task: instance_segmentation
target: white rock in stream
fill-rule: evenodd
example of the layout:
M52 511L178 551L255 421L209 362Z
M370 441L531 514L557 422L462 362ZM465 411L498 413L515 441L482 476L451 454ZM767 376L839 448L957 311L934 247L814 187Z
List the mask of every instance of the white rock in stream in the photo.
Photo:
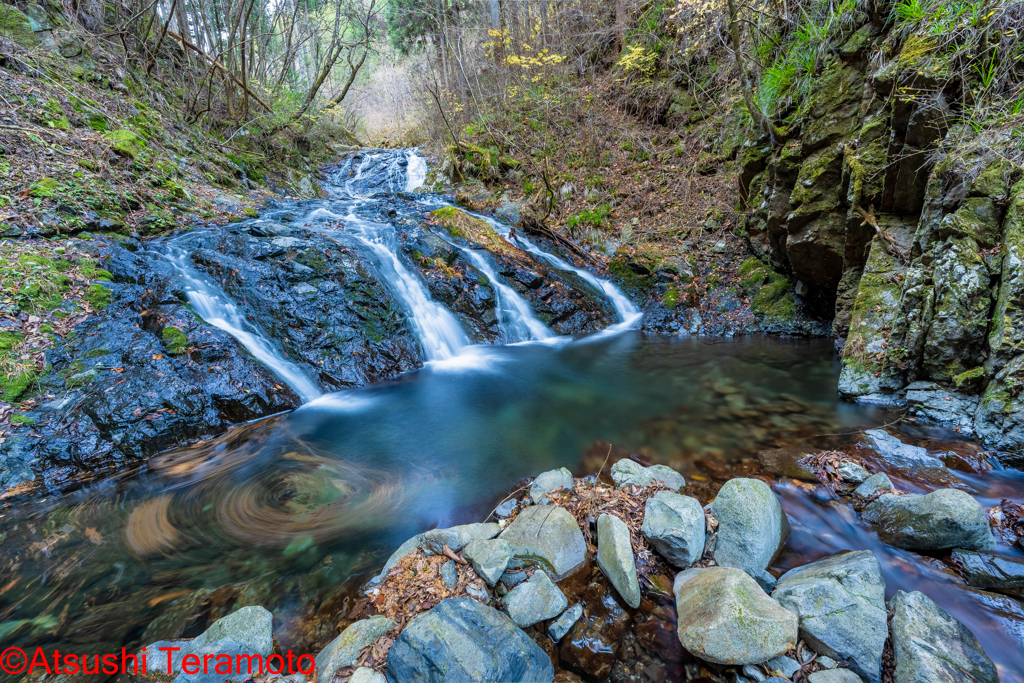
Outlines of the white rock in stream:
M562 507L550 506L532 506L523 510L501 534L500 538L510 544L516 557L540 561L555 581L561 580L582 566L586 558L586 543L580 529L572 515Z
M495 523L479 523L462 525L444 529L434 529L424 533L422 547L426 550L436 554L442 553L444 545L453 551L462 550L470 541L491 539L499 533L501 527Z
M630 607L637 608L641 600L640 590L628 526L618 517L608 514L601 514L597 521L598 540L597 563L602 571L619 594Z

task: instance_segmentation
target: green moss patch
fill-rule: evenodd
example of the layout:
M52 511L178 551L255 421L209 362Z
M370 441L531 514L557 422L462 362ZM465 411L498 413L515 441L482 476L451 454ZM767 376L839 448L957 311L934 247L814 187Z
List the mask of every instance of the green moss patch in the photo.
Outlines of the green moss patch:
M186 351L188 347L187 336L180 330L174 327L165 327L162 333L162 338L170 354L180 354Z
M111 299L111 295L110 290L100 284L93 284L86 289L85 298L93 310L100 311L107 307L110 303Z
M142 159L146 156L147 145L144 139L132 130L126 129L105 132L104 137L110 144L111 149L117 154L131 160Z
M29 189L29 196L42 198L55 196L61 186L58 181L49 177L44 177L32 184Z

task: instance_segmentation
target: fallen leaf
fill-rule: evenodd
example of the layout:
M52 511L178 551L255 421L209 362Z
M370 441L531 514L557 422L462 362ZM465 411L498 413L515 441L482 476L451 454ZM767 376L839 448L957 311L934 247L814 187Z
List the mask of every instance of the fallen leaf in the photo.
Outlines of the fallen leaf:
M102 544L103 538L101 534L97 532L95 528L89 527L85 531L85 535L90 542L97 545Z
M157 360L163 359L163 354L154 354L152 357L152 359Z

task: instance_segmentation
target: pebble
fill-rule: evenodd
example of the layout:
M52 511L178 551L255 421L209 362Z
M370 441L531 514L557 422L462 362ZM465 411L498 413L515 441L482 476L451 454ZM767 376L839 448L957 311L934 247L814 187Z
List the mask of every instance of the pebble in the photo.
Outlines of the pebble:
M838 468L838 473L842 476L845 481L860 484L870 477L870 473L859 464L847 461L843 461Z
M449 590L453 590L457 583L458 578L454 560L450 560L443 564L440 571L444 584Z
M584 609L582 604L576 604L565 611L556 619L549 624L548 629L548 633L556 643L563 637L567 633L583 614Z

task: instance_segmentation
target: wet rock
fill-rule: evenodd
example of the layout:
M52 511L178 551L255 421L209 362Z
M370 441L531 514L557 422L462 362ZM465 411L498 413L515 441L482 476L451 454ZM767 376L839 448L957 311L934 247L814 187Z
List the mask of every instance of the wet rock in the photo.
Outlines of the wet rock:
M382 675L373 669L368 667L358 667L353 673L348 683L387 683L386 678Z
M513 683L552 683L555 672L550 660L543 650L503 614L470 598L444 599L430 610L413 618L391 648L387 664L387 679L393 683L440 683L450 681L499 681Z
M583 595L584 614L563 638L559 650L562 665L597 680L608 678L616 661L621 642L631 623L631 616L621 604L614 589L602 581L589 584Z
M471 562L474 569L490 586L494 586L505 571L513 554L512 547L505 541L501 539L482 540L478 539L470 542L465 546L463 554L465 558Z
M497 535L501 527L495 523L479 523L463 525L444 529L436 529L428 531L423 534L422 547L436 554L442 553L445 545L451 550L456 551L463 549L467 544L474 540L483 540L490 539Z
M884 494L864 508L862 515L865 520L877 527L880 539L891 545L912 550L948 550L954 548L962 548L970 550L988 550L996 546L984 509L974 498L964 491L953 489L941 489L926 495L910 494L904 495Z
M875 449L886 461L894 466L906 469L915 469L923 467L945 468L945 463L927 454L926 449L904 443L897 438L882 430L876 429L865 431L866 444Z
M484 604L491 604L491 596L487 589L479 585L473 584L469 584L466 589L467 594L473 598Z
M925 385L918 388L911 384L906 393L906 400L910 408L910 413L936 423L956 428L960 434L971 437L974 433L974 417L978 404L978 396L967 396L960 393L946 390L933 383L913 383L917 385Z
M645 467L629 459L621 459L614 464L611 469L611 476L617 488L621 488L628 485L634 485L645 487L652 485L656 481L660 481L668 488L675 491L681 490L685 485L685 480L678 472L664 465L656 465L649 467Z
M700 559L705 547L706 526L705 517L702 507L696 499L666 491L660 491L647 501L641 530L644 536L659 553L674 566L678 568L686 568Z
M566 609L568 602L564 594L551 580L544 571L536 571L530 579L520 584L503 597L501 602L509 616L520 628L526 628L541 621L556 617Z
M500 518L507 518L514 512L517 505L517 500L511 499L503 502L496 508L494 514Z
M879 472L869 477L854 490L855 494L864 498L867 498L882 490L896 489L886 473Z
M712 549L713 557L718 564L725 567L750 567L757 570L764 570L779 552L789 533L789 525L777 497L767 484L757 479L736 478L726 482L716 497L711 507L711 513L719 523L717 538Z
M971 632L922 593L898 591L891 602L893 647L895 656L895 683L933 683L937 681L952 681L969 680L973 683L998 683L999 679L995 666Z
M394 621L383 616L377 615L356 622L347 628L318 654L315 659L317 674L316 683L329 683L337 670L342 667L355 665L362 649L376 640L395 625Z
M800 462L812 454L806 449L791 447L775 449L766 449L758 452L758 459L762 467L770 473L791 478L808 481L818 481L816 474L811 467Z
M535 506L524 509L499 536L511 546L516 557L540 561L554 580L560 580L577 569L584 563L586 555L586 545L581 531L572 515L563 508L551 506Z
M863 683L862 678L852 671L848 669L831 669L833 670L820 671L812 673L808 676L808 683Z
M579 603L564 611L557 619L548 624L548 633L552 638L556 642L562 639L580 618L583 614L583 606Z
M870 478L870 473L857 463L843 461L837 469L845 481L859 484Z
M602 571L626 603L635 609L639 606L641 598L637 574L628 525L617 517L609 514L601 514L597 522L598 540L597 562Z
M154 653L166 657L159 648L180 648L172 653L171 670L180 674L181 683L211 683L225 680L224 676L207 678L193 677L182 673L181 663L187 655L222 654L258 654L267 658L274 650L271 613L259 606L251 606L242 608L216 621L196 639L170 642L162 641L146 646L147 653ZM162 667L166 672L166 658Z
M1024 560L1016 558L1004 557L989 553L983 553L960 549L955 549L952 553L952 558L967 581L969 585L982 588L1001 589L1024 589Z
M789 571L780 578L772 596L783 607L797 614L799 618L799 634L816 652L847 661L857 673L871 683L881 682L881 658L888 633L885 603L885 585L878 560L870 550L838 554Z
M547 504L549 500L548 494L558 491L569 491L575 486L571 472L565 468L548 471L538 475L532 483L530 489L530 497L535 504Z
M453 590L457 584L458 578L457 569L453 560L449 560L441 566L440 574L445 585L449 590Z
M759 664L784 653L797 645L798 617L767 596L747 574L735 568L713 567L685 570L676 576L674 586L678 619L678 635L684 648L701 659L718 664Z

